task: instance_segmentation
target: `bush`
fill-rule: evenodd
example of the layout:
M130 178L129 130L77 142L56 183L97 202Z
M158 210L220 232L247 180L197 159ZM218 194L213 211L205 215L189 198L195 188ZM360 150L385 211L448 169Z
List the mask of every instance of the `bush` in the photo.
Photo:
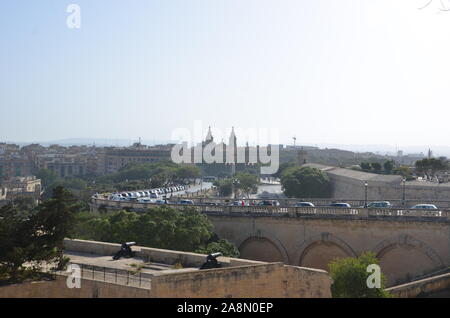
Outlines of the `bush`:
M379 265L379 262L373 253L368 252L363 254L357 258L346 258L334 260L329 264L330 274L333 281L331 288L333 298L385 298L390 297L390 294L384 290L384 286L386 280L385 276L381 273L380 282L380 288L369 288L367 285L367 280L371 273L367 271L368 266L372 264Z

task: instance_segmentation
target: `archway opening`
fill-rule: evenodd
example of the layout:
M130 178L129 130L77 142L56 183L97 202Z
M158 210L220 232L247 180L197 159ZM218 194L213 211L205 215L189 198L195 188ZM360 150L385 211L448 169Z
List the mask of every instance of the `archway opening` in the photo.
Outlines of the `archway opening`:
M380 266L387 279L387 285L392 286L397 285L439 269L439 265L436 265L431 258L426 255L422 250L411 245L405 245L393 244L388 246L378 253L377 257L380 261Z
M336 243L328 241L319 241L311 244L306 248L301 257L300 266L305 267L320 269L324 270L329 271L328 265L332 260L340 258L351 257L348 253Z
M251 237L242 243L239 249L241 258L246 259L261 261L270 262L285 262L283 255L276 245L268 239L259 237Z

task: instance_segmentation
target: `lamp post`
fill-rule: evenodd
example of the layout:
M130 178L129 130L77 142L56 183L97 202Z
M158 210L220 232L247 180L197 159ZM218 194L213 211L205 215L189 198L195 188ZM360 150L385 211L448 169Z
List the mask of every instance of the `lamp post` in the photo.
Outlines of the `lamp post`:
M364 184L365 190L365 202L364 207L367 208L368 192L368 184L366 180Z
M232 182L233 188L234 199L236 199L236 186L239 184L239 180L236 178L234 178Z
M406 190L406 178L403 178L402 180L403 190L402 201L402 205L405 206Z

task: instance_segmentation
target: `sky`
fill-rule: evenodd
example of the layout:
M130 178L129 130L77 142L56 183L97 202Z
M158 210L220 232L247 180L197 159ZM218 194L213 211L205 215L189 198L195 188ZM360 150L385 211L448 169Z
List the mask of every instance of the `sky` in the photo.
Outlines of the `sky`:
M205 133L209 125L224 131L232 127L276 130L281 143L291 143L294 135L298 144L383 144L399 146L436 145L449 146L450 94L450 18L450 1L424 0L348 0L244 0L69 0L3 0L0 6L0 141L40 141L73 138L91 138L169 140L176 129L194 130L195 123L201 122ZM80 7L81 28L67 28L67 6L73 3Z

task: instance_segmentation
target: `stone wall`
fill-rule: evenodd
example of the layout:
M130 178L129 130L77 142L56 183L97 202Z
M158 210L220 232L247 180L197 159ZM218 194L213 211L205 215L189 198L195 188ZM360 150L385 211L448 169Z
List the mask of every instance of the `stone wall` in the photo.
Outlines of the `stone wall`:
M229 258L223 258L219 260L224 263L225 267L216 269L187 272L175 272L150 276L151 281L150 288L140 288L85 278L81 278L81 288L68 288L66 283L67 277L63 275L57 275L56 280L50 281L30 282L0 287L0 298L8 297L79 298L86 298L99 297L103 298L150 297L162 298L173 297L177 298L214 297L249 298L274 297L298 297L302 298L319 297L331 297L331 279L326 271L285 265L281 263L270 263ZM177 261L181 261L192 265L198 262L204 262L206 255L137 247L138 254L150 256L154 261L171 263ZM117 250L120 245L99 242L76 240L65 240L65 246L75 252L94 253L101 255L108 255Z
M160 276L156 278L155 283L152 283L156 297L185 297L190 298L194 297L243 298L250 298L273 297L279 298L286 297L298 297L302 298L319 297L331 297L331 280L327 272L318 270L288 266L286 266L281 263L272 263L250 266L234 267L219 269L201 271L193 273L183 273Z
M428 278L421 280L398 286L391 287L387 290L395 297L404 298L411 298L425 296L431 294L438 293L444 291L450 292L450 273L440 275Z
M18 284L4 286L0 286L0 298L136 298L151 297L151 291L148 289L139 288L107 282L85 279L81 279L81 288L68 288L66 283L67 277L58 275L54 281L47 281L29 282Z

